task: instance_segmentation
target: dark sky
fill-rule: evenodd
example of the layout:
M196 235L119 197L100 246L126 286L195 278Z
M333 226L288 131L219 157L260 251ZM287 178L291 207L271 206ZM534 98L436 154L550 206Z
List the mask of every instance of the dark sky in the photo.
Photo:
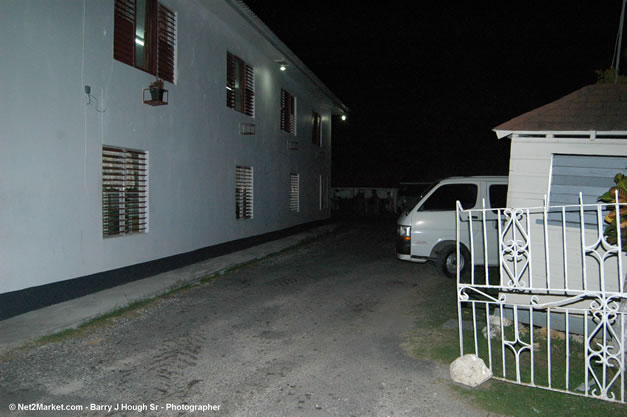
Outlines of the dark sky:
M497 140L491 128L520 114L559 98L596 80L595 70L611 66L621 10L621 0L438 1L428 6L416 1L360 2L340 0L311 2L279 0L244 0L253 11L351 110L348 123L333 125L333 186L397 186L399 181L426 181L450 175L508 174L509 139Z

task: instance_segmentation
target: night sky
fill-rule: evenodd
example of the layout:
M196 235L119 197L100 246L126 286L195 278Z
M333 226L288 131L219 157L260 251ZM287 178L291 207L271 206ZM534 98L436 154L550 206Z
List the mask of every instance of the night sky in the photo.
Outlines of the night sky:
M623 0L556 0L433 2L378 2L328 1L244 0L253 11L351 110L348 122L333 124L333 186L366 186L395 187L401 181L427 181L451 175L508 174L509 139L498 140L491 128L516 116L557 99L596 80L595 70L611 66Z

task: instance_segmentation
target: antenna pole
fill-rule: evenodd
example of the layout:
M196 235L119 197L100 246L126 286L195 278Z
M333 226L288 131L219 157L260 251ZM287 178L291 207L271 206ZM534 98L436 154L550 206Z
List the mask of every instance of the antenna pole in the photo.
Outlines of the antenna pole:
M620 64L622 52L622 47L623 27L624 23L625 9L627 2L627 0L623 0L622 8L619 27L619 33L618 44L617 49L615 78L614 83L616 84L618 80Z

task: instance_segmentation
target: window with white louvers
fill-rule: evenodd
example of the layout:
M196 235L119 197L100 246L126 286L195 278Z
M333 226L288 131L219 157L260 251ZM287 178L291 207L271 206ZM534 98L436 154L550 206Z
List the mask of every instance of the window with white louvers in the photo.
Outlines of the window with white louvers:
M328 177L320 174L319 179L319 206L320 210L328 209L329 205L329 190Z
M253 168L245 166L236 166L235 209L236 219L249 219L253 218Z
M290 176L290 184L289 203L290 211L295 212L300 212L300 183L299 174L291 173Z
M147 152L109 146L104 145L102 153L102 200L103 236L106 237L136 233L147 232L148 224L148 163Z

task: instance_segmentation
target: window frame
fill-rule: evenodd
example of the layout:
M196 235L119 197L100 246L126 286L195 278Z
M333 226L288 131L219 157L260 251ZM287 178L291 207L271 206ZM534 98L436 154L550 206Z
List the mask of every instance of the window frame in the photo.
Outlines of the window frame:
M289 202L289 207L291 212L296 213L300 213L300 175L297 173L289 173L290 177Z
M312 113L312 144L317 146L322 147L323 143L322 142L322 118L320 114L314 111Z
M254 215L254 174L253 167L236 165L235 188L235 214L237 220L252 219Z
M281 108L280 115L280 124L281 130L290 134L296 137L296 97L292 95L287 91L281 88L280 104Z
M227 51L226 76L226 106L253 118L255 115L255 89L254 68L248 64L243 60L229 51Z
M137 15L137 0L115 0L114 7L114 31L113 54L114 59L155 76L171 83L175 82L176 44L176 13L157 0L146 0L146 15L145 20L147 38L143 40L144 56L149 62L145 65L138 64L137 59L136 43L140 45L136 37Z
M107 238L148 232L148 151L136 150L116 146L102 145L102 186L101 190L102 206L102 224L103 238Z

